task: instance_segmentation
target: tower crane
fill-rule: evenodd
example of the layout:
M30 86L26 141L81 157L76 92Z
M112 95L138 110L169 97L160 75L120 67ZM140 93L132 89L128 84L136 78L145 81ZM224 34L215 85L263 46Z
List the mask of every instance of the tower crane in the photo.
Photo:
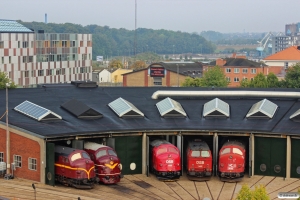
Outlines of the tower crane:
M257 41L258 43L258 47L255 49L259 52L259 56L262 57L262 53L264 50L266 46L266 44L267 44L270 39L271 41L271 36L272 36L274 35L270 32L268 33L267 33L261 41ZM269 47L271 47L270 44Z

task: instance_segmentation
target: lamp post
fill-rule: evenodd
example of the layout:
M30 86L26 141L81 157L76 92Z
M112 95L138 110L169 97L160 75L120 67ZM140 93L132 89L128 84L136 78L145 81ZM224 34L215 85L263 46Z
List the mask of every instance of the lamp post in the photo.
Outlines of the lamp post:
M10 85L10 83L6 83L6 153L7 169L6 174L10 174L10 136L8 128L8 88Z

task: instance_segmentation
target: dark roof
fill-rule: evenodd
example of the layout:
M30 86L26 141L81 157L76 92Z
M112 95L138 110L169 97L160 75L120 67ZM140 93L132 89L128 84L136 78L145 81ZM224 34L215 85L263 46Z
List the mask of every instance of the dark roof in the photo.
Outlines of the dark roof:
M159 63L154 63L150 64L147 68L136 70L133 71L128 73L122 74L125 75L135 73L140 71L147 70L151 67L163 67L169 71L175 72L176 74L178 69L178 73L185 76L189 76L194 78L197 77L202 77L203 70L203 66L202 63L198 62L157 62Z
M156 131L158 132L167 131L206 132L210 131L223 132L273 134L281 134L300 135L300 123L294 120L289 120L290 116L300 109L300 102L295 98L267 98L278 106L276 113L272 119L247 119L246 116L252 105L263 99L259 97L254 98L246 97L218 97L230 105L230 117L226 118L205 118L202 116L203 110L203 105L216 97L171 97L180 103L187 114L186 118L162 118L155 105L162 99L151 99L152 94L158 90L187 91L208 91L212 88L156 87L114 87L82 88L66 86L61 85L56 87L38 88L31 88L9 89L8 93L9 119L9 124L47 138L68 137L82 135L95 135L113 133L121 133L128 134L138 132ZM12 109L26 100L27 100L38 105L46 108L61 116L63 120L39 122ZM75 117L67 111L59 106L71 99L75 99L95 109L103 115L103 118L87 120L81 119ZM135 105L140 111L144 113L144 118L119 118L110 108L108 104L119 97L123 98ZM225 88L214 88L214 90L225 90L229 91L238 90L271 91L300 92L300 89L265 89ZM6 108L5 103L6 94L4 90L0 90L0 109L0 113L5 113ZM0 120L5 124L5 116Z
M150 145L155 147L159 146L163 144L171 144L171 143L165 140L155 140L151 142Z
M189 141L188 146L191 150L206 150L206 151L210 150L210 149L206 142L204 141L199 141L193 140L195 141Z
M239 141L228 141L224 143L222 147L230 145L236 145L242 147L244 150L245 148L245 144Z
M223 66L227 66L242 67L258 67L267 66L267 65L263 63L257 62L250 60L242 58L225 58L226 62L227 63ZM210 65L216 66L214 65L216 65L216 61L214 61L209 64Z

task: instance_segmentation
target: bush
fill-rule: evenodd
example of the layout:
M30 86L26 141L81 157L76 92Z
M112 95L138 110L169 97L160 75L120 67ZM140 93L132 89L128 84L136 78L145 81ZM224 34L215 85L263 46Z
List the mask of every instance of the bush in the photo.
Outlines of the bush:
M270 198L267 193L265 187L263 185L257 186L255 186L255 188L252 192L247 184L243 185L237 196L236 200L269 200Z

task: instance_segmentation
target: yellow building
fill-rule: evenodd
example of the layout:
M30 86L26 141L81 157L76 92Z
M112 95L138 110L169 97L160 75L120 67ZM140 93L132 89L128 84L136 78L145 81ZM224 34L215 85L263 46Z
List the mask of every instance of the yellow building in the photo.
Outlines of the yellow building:
M131 69L123 69L119 68L117 69L112 72L111 73L111 82L114 83L123 83L123 76L121 75L134 71Z

